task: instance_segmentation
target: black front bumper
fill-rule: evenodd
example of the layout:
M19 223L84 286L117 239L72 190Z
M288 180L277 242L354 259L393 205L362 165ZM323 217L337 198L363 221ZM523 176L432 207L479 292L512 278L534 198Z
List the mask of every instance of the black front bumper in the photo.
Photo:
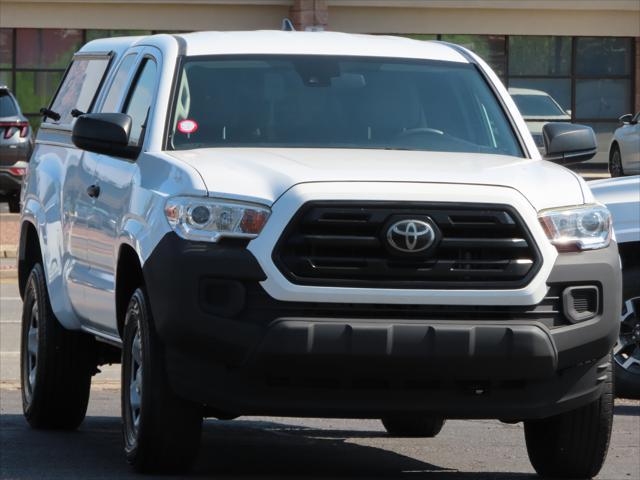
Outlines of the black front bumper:
M184 241L168 233L145 264L144 273L157 331L166 347L168 372L173 388L180 394L228 414L260 414L313 416L378 417L395 412L437 413L450 418L493 418L516 419L544 417L588 403L600 395L602 380L602 365L617 337L621 286L617 246L602 250L559 256L548 282L550 291L542 304L528 307L495 306L491 307L324 304L274 301L258 284L265 276L254 257L239 243L204 244ZM600 307L596 318L572 325L563 315L561 293L565 287L575 285L595 285L600 293Z

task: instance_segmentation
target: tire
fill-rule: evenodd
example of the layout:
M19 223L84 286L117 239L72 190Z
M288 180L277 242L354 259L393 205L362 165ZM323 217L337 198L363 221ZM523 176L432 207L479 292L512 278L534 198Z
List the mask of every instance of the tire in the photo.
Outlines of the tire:
M621 326L619 339L614 349L614 360L615 386L617 397L640 398L640 267L635 267L623 271L623 307L621 315Z
M15 195L17 196L12 196L8 198L7 203L8 201L9 212L12 213L20 213L20 201L19 196Z
M613 382L611 365L612 361L608 359L604 389L600 398L592 403L571 411L545 419L524 422L526 445L530 461L538 474L544 477L559 478L588 479L598 474L605 460L608 450L613 420Z
M153 321L144 290L139 288L133 293L127 309L125 321L122 360L122 372L121 399L125 453L128 462L139 473L166 472L181 472L189 469L197 456L200 441L203 417L202 407L177 397L170 388L164 364L163 350L154 330Z
M76 429L82 422L85 416L89 398L91 379L96 363L93 355L95 339L85 334L66 330L60 324L53 314L50 304L42 265L37 263L33 268L26 282L23 306L21 340L21 378L23 413L31 427L39 429Z
M433 438L440 432L445 422L442 417L425 417L403 416L391 416L382 418L382 423L389 435L396 437L414 437Z
M622 164L622 160L620 151L618 146L614 145L610 153L609 164L609 172L612 177L619 177L624 176L624 170Z

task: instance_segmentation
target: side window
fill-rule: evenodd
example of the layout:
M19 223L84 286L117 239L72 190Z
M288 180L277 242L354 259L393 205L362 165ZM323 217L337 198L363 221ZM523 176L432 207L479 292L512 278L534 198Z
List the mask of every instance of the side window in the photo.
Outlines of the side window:
M133 146L140 146L142 138L143 129L146 123L153 96L156 83L156 75L157 67L155 62L151 59L147 58L143 62L132 85L125 107L123 111L132 117L132 125L129 144Z
M90 57L76 56L73 61L52 103L51 110L59 114L60 118L57 122L50 118L46 119L45 123L70 124L73 118L70 112L75 109L85 112L90 110L108 67L110 61L110 57Z
M124 58L119 66L114 79L110 86L105 100L101 109L101 112L116 112L120 101L123 96L131 70L138 55L134 53L128 55Z

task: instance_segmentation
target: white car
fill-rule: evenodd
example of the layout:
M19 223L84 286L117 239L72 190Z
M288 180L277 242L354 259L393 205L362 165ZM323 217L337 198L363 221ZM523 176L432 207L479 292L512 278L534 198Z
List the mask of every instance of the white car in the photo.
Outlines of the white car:
M544 91L532 89L510 87L508 91L517 106L529 129L536 144L542 153L544 153L544 144L542 132L544 125L549 122L571 122L571 117L570 112L565 111L551 95Z
M621 317L621 328L619 340L614 350L616 381L616 393L620 396L640 398L640 175L622 178L599 180L589 182L590 187L597 200L606 205L612 213L614 230L619 248L623 271L623 305Z
M21 356L24 415L34 428L76 428L85 416L92 375L99 364L122 361L121 393L125 456L138 472L186 469L197 455L203 417L232 418L239 415L266 415L379 418L392 436L431 436L438 434L446 418L496 418L511 422L524 421L529 458L539 474L556 477L592 477L605 460L612 419L612 349L618 336L621 280L617 246L612 237L609 210L596 202L584 180L561 165L588 159L596 153L596 138L590 127L559 123L545 125L546 160L542 159L512 99L491 69L473 53L452 45L391 37L333 33L264 31L164 35L91 41L76 53L41 126L22 196L19 283L24 305Z
M627 175L635 175L640 174L640 111L634 116L631 114L623 115L619 120L622 125L614 132L609 151L609 170L612 177L617 177Z

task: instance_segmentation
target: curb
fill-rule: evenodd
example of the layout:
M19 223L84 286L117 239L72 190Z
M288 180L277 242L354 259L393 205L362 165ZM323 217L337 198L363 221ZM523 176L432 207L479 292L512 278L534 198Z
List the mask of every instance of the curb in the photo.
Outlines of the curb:
M0 258L16 258L17 254L17 247L12 245L0 245Z

